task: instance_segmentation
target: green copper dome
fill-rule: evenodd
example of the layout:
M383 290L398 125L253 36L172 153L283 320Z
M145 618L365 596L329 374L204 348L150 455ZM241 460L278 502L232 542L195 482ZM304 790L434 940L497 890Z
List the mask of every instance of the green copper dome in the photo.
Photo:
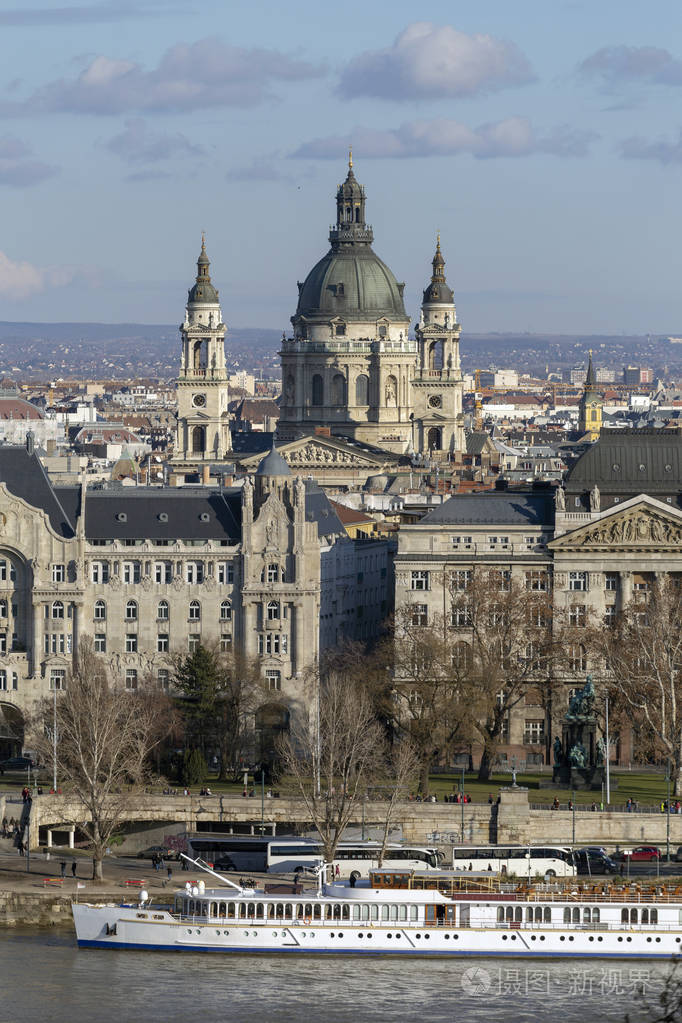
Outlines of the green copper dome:
M403 302L404 284L398 282L391 271L372 249L373 233L371 227L365 223L365 190L354 177L351 157L347 178L338 188L336 196L337 220L330 232L331 249L313 268L299 288L299 298L294 323L300 317L310 320L339 317L346 321L375 319L381 317L404 321L408 319Z
M202 242L201 251L197 261L197 273L195 285L188 292L188 304L195 304L200 303L211 304L215 304L219 302L218 290L212 284L209 270L210 263L206 253L204 236L202 234Z

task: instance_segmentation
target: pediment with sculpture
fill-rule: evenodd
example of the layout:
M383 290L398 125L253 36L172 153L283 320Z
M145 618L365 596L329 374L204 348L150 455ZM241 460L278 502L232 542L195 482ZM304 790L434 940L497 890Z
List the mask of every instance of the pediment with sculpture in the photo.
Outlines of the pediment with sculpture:
M643 550L647 551L674 550L679 553L682 548L682 516L670 515L646 505L638 505L622 512L607 515L596 521L558 537L549 544L551 550L580 548L593 551L600 550Z
M309 470L320 468L332 470L337 469L342 471L351 469L368 470L375 472L380 471L385 467L387 462L393 464L397 461L388 454L386 458L352 449L346 446L342 440L335 438L331 442L316 436L303 438L279 445L277 449L293 471L305 469ZM242 465L246 468L255 468L263 455L241 459Z

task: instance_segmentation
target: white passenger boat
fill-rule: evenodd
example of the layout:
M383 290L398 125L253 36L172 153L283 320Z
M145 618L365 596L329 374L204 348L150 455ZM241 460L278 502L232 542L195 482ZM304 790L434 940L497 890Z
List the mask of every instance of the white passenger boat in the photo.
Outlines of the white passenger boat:
M682 943L682 887L627 884L507 883L492 877L474 877L452 872L426 874L373 871L369 881L323 883L324 870L320 871L317 891L304 891L292 884L289 891L242 888L196 861L191 861L221 882L221 887L207 888L201 879L175 894L173 907L155 906L144 891L137 904L72 904L78 943L81 947L246 953L365 954L522 957L668 958L680 954Z

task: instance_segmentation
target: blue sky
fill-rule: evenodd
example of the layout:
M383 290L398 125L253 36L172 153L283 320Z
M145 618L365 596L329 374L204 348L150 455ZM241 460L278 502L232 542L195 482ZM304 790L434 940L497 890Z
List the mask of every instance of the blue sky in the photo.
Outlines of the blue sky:
M347 147L353 143L355 173L367 190L367 214L375 232L375 250L406 283L406 305L415 319L438 230L464 331L682 332L679 279L680 197L682 157L682 10L676 0L578 0L489 0L476 4L455 1L430 8L403 0L346 0L343 4L177 0L39 1L4 0L0 5L3 62L0 77L0 319L180 322L203 230L227 325L288 328L300 281L326 249L336 185L345 176Z

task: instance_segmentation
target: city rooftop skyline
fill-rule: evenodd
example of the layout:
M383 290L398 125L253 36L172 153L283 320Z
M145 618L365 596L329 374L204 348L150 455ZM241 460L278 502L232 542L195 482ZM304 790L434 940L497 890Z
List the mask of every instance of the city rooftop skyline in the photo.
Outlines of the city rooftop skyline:
M464 332L505 331L612 333L681 332L675 248L680 216L678 189L682 150L679 103L682 80L682 14L671 4L655 0L645 9L629 1L542 3L537 0L493 0L482 8L457 3L442 9L441 20L425 21L416 3L348 0L342 11L303 0L290 7L264 0L254 7L223 5L217 0L117 0L68 6L61 0L42 0L41 6L0 10L6 60L0 88L0 184L4 229L0 243L0 319L180 323L204 231L227 325L287 328L296 305L297 285L326 250L336 185L346 174L348 146L352 144L356 176L365 187L377 253L406 285L404 304L415 321L438 231Z

